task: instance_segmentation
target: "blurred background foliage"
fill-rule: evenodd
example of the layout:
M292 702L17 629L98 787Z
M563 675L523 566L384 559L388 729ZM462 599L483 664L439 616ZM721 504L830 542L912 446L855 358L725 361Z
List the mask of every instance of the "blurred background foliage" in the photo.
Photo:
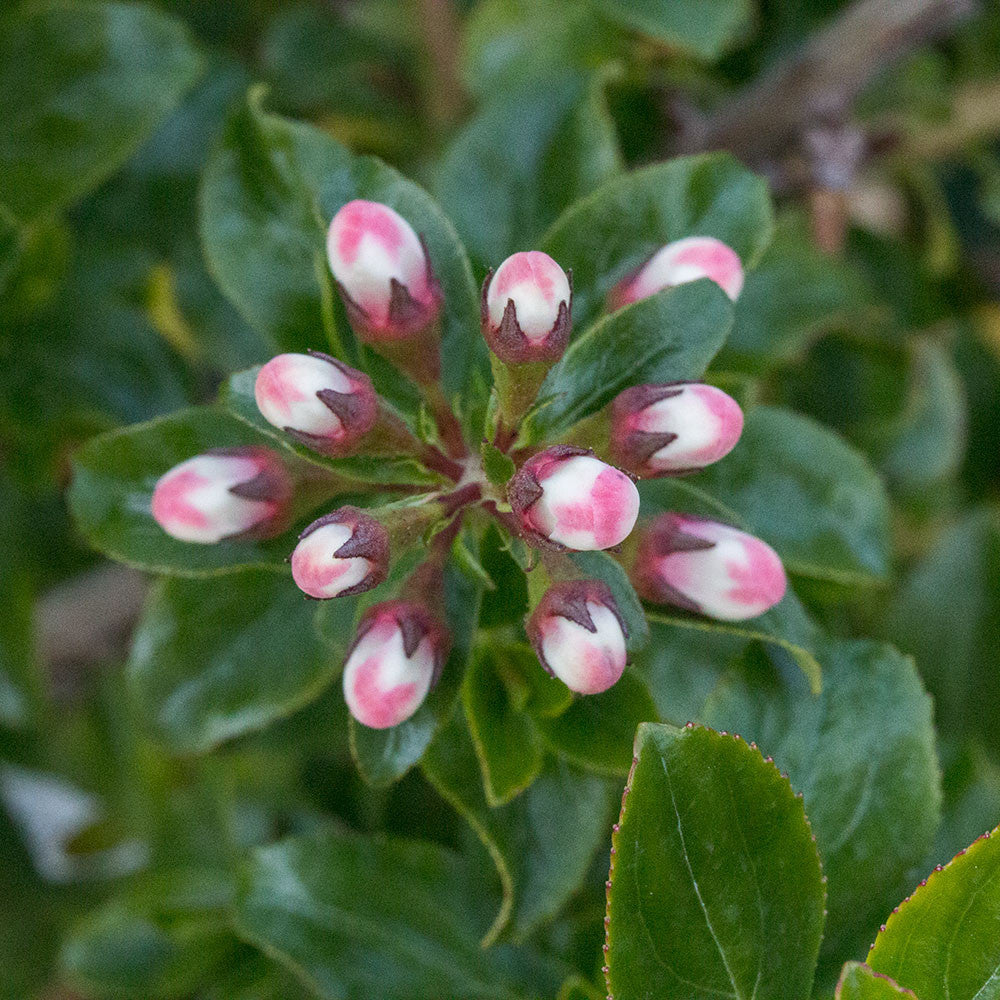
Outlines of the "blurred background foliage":
M432 191L454 223L478 272L536 241L566 206L617 172L698 148L726 146L771 181L780 211L777 232L738 304L735 330L711 375L743 401L781 404L833 427L881 471L891 498L893 568L875 587L798 581L809 611L836 636L886 638L913 655L934 698L945 807L930 863L945 860L1000 818L1000 201L1000 5L956 2L845 3L840 0L314 0L183 0L115 4L7 2L0 13L0 307L0 798L0 996L67 998L66 977L114 997L303 997L284 969L235 937L221 916L233 888L216 876L231 852L336 818L348 828L423 836L479 858L478 841L424 774L413 772L392 789L367 790L351 763L336 690L261 732L232 741L210 756L172 756L141 726L121 670L145 588L136 573L104 565L73 530L64 501L71 453L92 434L211 399L226 374L269 357L275 347L224 298L207 268L199 238L200 177L233 106L253 83L264 85L268 109L316 124L355 151L375 153ZM686 668L651 667L653 698L675 722L696 715L733 649L729 637L698 635L668 655ZM604 893L584 889L537 938L541 948L592 974ZM877 25L851 22L859 7L907 22L871 61ZM585 885L603 887L602 850ZM112 897L81 929L77 918Z

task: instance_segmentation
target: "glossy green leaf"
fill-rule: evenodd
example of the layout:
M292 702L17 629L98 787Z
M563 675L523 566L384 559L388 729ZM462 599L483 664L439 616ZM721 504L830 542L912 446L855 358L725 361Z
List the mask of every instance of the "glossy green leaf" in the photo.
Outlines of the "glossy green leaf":
M519 88L499 91L461 131L439 165L435 192L476 260L486 266L497 267L509 254L532 246L563 209L617 172L622 165L616 135L602 94L606 74L599 73L590 78L577 72L548 79L543 89L532 82L522 82Z
M148 136L196 80L202 65L181 24L148 6L128 3L89 3L85 5L60 2L27 8L0 27L0 91L13 103L0 120L0 199L18 216L27 220L66 205L107 178Z
M772 209L765 182L746 170L727 154L714 153L675 159L614 178L566 210L544 237L541 247L574 274L573 320L576 329L584 329L599 313L611 288L667 242L693 235L714 236L735 249L746 268L754 266L770 239L773 226Z
M873 642L828 640L816 650L823 670L823 692L815 697L795 672L777 668L760 647L750 647L740 670L724 679L705 707L704 719L712 727L738 733L770 756L803 797L828 882L827 917L821 964L834 976L845 955L863 952L891 907L908 872L928 855L940 817L941 792L930 701L910 660L890 646Z
M867 957L867 964L876 971L888 976L923 1000L996 1000L1000 995L1000 939L996 932L1000 903L1000 838L996 830L973 843L943 868L934 871L909 898L890 914Z
M874 971L867 965L856 962L849 962L844 965L836 990L835 1000L902 1000L902 998L915 998L913 993L900 987L890 978Z
M704 509L693 511L729 521L762 538L777 550L789 573L851 586L865 584L888 575L890 554L889 503L882 480L864 457L830 431L811 420L779 408L755 407L746 413L743 435L734 450L719 462L684 480L652 480L640 485L644 513L675 509L678 496L705 503Z
M483 941L491 944L503 930L513 939L521 942L538 926L554 917L581 883L609 826L611 799L607 782L599 777L583 774L562 762L549 764L532 784L508 805L491 809L486 799L474 747L462 715L457 713L440 732L421 763L424 773L439 793L468 821L487 849L499 873L503 891L503 903Z
M257 849L247 867L236 909L237 933L289 967L316 996L328 1000L365 1000L376 995L384 1000L426 1000L444 996L458 1000L527 1000L558 988L554 970L525 951L499 947L484 951L477 940L488 919L476 872L460 856L432 843L368 838L326 829Z
M284 568L284 562L294 544L293 535L283 536L266 542L224 541L214 545L186 543L169 537L152 518L150 504L156 480L176 464L209 449L262 443L262 438L243 423L215 408L195 408L94 438L74 457L74 476L68 499L79 529L95 548L116 560L151 571L193 576L208 575L250 566Z
M340 671L350 634L354 603L349 599L336 603L344 624L341 649L332 648L319 639L314 624L317 604L306 599L287 576L261 570L250 570L231 575L224 581L175 578L162 581L154 591L137 631L127 675L155 735L177 753L205 752L220 742L261 728L316 698Z
M552 368L541 387L533 416L529 416L521 432L522 440L535 441L544 437L557 438L561 432L606 406L622 390L638 383L698 379L724 341L733 319L729 300L714 283L704 280L666 290L604 317L572 342L560 361Z
M714 60L748 27L752 11L750 0L594 0L595 6L607 16L618 21L627 27L653 37L674 49L685 51L705 60Z
M437 731L451 715L458 698L474 635L482 592L482 585L472 580L452 565L448 565L445 574L445 619L452 638L452 648L437 685L414 715L399 725L383 730L370 729L350 719L350 739L351 751L360 772L368 783L377 787L389 784L399 779L422 758Z
M644 682L632 672L627 671L614 686L601 694L575 697L569 708L557 716L537 719L538 727L550 747L569 762L589 771L603 774L624 776L628 774L636 728L640 723L659 721L659 715Z
M627 641L628 649L632 653L642 649L649 642L649 625L640 601L622 565L605 551L571 553L571 557L578 567L589 577L600 580L609 587L624 621L628 632Z
M819 861L802 805L785 779L746 742L705 729L649 724L640 727L636 739L636 761L627 787L612 849L606 954L608 993L616 1000L670 1000L730 996L742 1000L806 1000L810 994L823 923L824 892Z
M206 170L202 195L202 235L210 265L223 290L253 325L270 336L281 350L328 349L347 362L358 363L358 351L341 309L334 309L336 294L325 251L326 230L335 212L350 199L363 198L391 205L424 237L444 298L442 325L443 382L449 396L467 388L475 371L485 372L487 351L481 337L474 335L479 323L477 295L468 259L449 221L424 191L375 158L355 158L323 131L262 112L259 92L251 92L250 100L231 117L222 143ZM399 397L399 374L367 357L378 389L391 398Z

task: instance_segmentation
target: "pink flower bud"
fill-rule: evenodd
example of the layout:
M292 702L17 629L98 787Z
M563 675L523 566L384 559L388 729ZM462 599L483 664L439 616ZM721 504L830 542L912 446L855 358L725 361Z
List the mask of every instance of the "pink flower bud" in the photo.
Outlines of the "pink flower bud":
M388 601L373 606L363 616L348 656L343 677L344 694L349 710L356 720L369 728L381 729L395 726L409 718L419 708L442 669L448 646L447 634L424 606L406 601Z
M548 590L528 621L526 628L528 636L542 665L572 690L582 694L596 694L611 688L620 678L627 662L626 643L627 630L609 588L601 582L594 580L577 580L556 584Z
M544 547L585 551L611 548L621 543L630 533L638 516L639 494L634 484L626 474L602 462L587 450L564 445L549 448L527 460L508 485L508 500L527 540Z
M258 408L267 421L314 450L333 456L347 455L375 424L378 416L378 398L368 376L325 354L310 352L309 354L287 353L273 358L260 369L255 384L255 397Z
M518 252L506 259L494 273L490 272L483 286L481 313L483 334L494 354L507 363L557 360L565 350L570 333L571 284L567 275L553 259L542 251Z
M330 266L346 306L351 324L362 339L373 341L387 341L404 339L429 326L440 315L441 297L425 245L410 225L395 210L376 202L357 200L345 204L333 218L328 232L327 247Z
M633 581L640 595L651 602L670 604L724 621L740 621L758 616L779 602L786 592L787 582L781 560L772 548L760 540L731 526L691 516L671 513L658 516L643 534L633 572Z
M611 407L611 440L613 457L619 465L640 476L653 477L695 470L715 462L730 452L739 439L743 426L743 414L738 404L724 392L712 386L699 383L674 383L659 385L642 385L625 390L616 397Z
M292 575L296 585L306 594L319 600L358 594L374 588L384 581L388 572L389 552L389 537L387 531L377 520L355 507L345 506L315 521L303 531L291 557Z
M167 534L181 541L209 544L231 537L266 538L281 532L286 525L292 487L284 467L276 455L267 448L249 446L244 448L217 449L196 456L177 465L158 480L152 496L152 515Z
M655 253L644 265L627 277L612 290L609 297L612 308L619 308L650 296L664 289L703 278L709 278L721 287L730 299L735 301L743 288L744 278L741 262L737 254L728 246L715 238L693 236L667 244Z

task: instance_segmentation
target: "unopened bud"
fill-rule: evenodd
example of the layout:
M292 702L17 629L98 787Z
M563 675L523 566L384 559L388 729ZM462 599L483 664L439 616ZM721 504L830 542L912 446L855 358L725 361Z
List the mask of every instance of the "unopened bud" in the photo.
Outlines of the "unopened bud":
M551 257L541 251L518 252L506 259L495 272L488 275L483 287L481 313L483 334L494 354L508 364L558 360L566 348L570 330L571 286L568 276Z
M508 485L508 500L527 540L544 547L582 551L608 549L618 545L628 536L634 526L639 510L639 495L634 483L625 473L599 460L588 450L558 444L527 460Z
M641 596L654 603L668 604L725 621L738 621L756 617L778 603L786 593L787 579L780 559L771 547L755 537L728 525L691 516L671 513L656 518L643 534L633 570L633 582Z
M625 390L616 397L611 407L611 441L613 457L620 466L639 476L650 477L681 473L701 468L717 461L730 452L740 438L743 426L743 414L738 404L724 392L710 385L698 383L674 383L661 385L642 385Z
M260 368L255 385L255 397L258 408L267 421L314 450L336 457L350 453L362 437L372 429L378 419L378 398L368 376L325 354L311 352L307 354L290 353L278 355Z
M344 301L352 326L362 339L371 342L402 340L427 328L439 316L442 300L425 245L407 221L387 205L356 199L344 205L333 218L328 232L327 247L330 266Z
M383 729L397 725L413 715L422 703L442 669L448 646L447 633L424 606L407 601L386 601L370 608L361 620L347 660L343 676L344 696L350 712L357 721L370 728Z
M744 279L742 264L737 254L726 244L714 238L693 236L667 244L655 253L644 265L627 277L614 288L609 297L612 308L618 308L648 297L664 289L705 278L710 279L720 286L729 298L735 302L742 290Z
M327 599L358 594L374 588L386 579L389 560L389 537L387 531L378 521L356 507L345 506L315 521L303 531L291 557L292 576L296 584L305 594L317 599Z
M272 536L285 529L292 487L284 466L273 452L264 447L248 447L212 450L182 462L160 478L155 486L151 504L153 517L166 533L181 541L209 544L233 537L264 538Z
M572 690L582 694L596 694L607 690L620 679L627 661L626 642L627 631L614 598L606 585L596 580L577 580L555 584L547 591L529 619L526 628L528 636L542 665Z

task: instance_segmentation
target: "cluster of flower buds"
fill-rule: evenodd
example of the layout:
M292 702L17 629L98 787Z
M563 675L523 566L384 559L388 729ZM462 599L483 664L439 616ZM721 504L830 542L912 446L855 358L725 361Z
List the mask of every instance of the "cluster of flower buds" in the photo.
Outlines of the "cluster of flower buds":
M632 572L633 582L640 596L653 603L667 604L725 621L740 621L761 615L781 600L787 588L787 579L780 559L771 547L759 539L728 525L692 516L670 513L655 518L642 534Z
M662 247L643 265L616 285L609 295L609 306L619 308L648 297L662 290L701 279L707 278L719 285L729 298L735 302L742 290L744 282L743 268L738 255L726 244L712 237L694 236L675 241Z
M449 647L449 635L423 605L407 601L387 601L371 607L362 618L349 652L343 675L344 696L351 714L364 725L376 729L392 727L408 719L420 706L441 672Z
M599 460L588 450L560 444L540 452L526 461L508 484L508 499L523 536L537 546L561 550L591 551L613 548L621 544L633 530L639 511L639 495L635 484L625 473Z
M306 596L323 600L362 594L388 578L392 547L410 547L431 524L444 525L422 566L393 595L365 611L347 655L343 678L344 697L354 718L367 727L395 726L415 713L440 675L451 639L439 616L441 567L465 507L480 502L552 563L555 578L524 625L543 667L579 694L596 694L613 686L625 670L627 629L609 587L594 579L571 579L575 565L560 552L618 549L635 528L640 496L633 478L680 474L701 468L727 455L740 437L744 418L737 403L716 387L692 382L637 386L620 393L596 425L615 466L584 448L561 443L536 451L516 445L519 426L549 368L563 355L571 334L572 277L558 262L540 251L514 253L488 274L482 289L481 331L493 354L497 413L495 446L521 462L502 496L472 464L459 426L436 381L440 369L439 322L443 301L427 246L407 221L389 206L357 199L341 207L330 224L327 245L330 268L356 336L417 382L438 426L441 447L420 443L379 399L368 375L319 352L281 354L260 368L255 385L256 405L265 420L297 442L333 459L391 449L414 455L453 484L450 491L369 511L346 505L317 519L302 532L290 556L292 578ZM672 513L652 521L639 540L631 576L642 598L727 620L754 617L781 600L787 583L779 558L766 544L727 525ZM195 543L273 536L290 526L292 484L281 460L267 448L249 447L207 452L176 466L158 481L152 499L153 518L173 537ZM668 244L612 291L610 305L623 306L670 286L708 277L735 300L744 282L739 257L712 237L693 237Z
M292 488L290 479L278 456L267 448L249 446L245 447L212 450L191 458L172 468L157 481L152 496L152 515L163 530L173 538L189 543L212 544L230 538L263 539L279 534L287 527Z
M743 429L743 414L738 404L724 392L712 386L699 383L671 383L667 384L635 386L620 393L611 405L611 451L616 464L636 475L645 478L679 474L699 469L717 461L729 453L738 441Z

